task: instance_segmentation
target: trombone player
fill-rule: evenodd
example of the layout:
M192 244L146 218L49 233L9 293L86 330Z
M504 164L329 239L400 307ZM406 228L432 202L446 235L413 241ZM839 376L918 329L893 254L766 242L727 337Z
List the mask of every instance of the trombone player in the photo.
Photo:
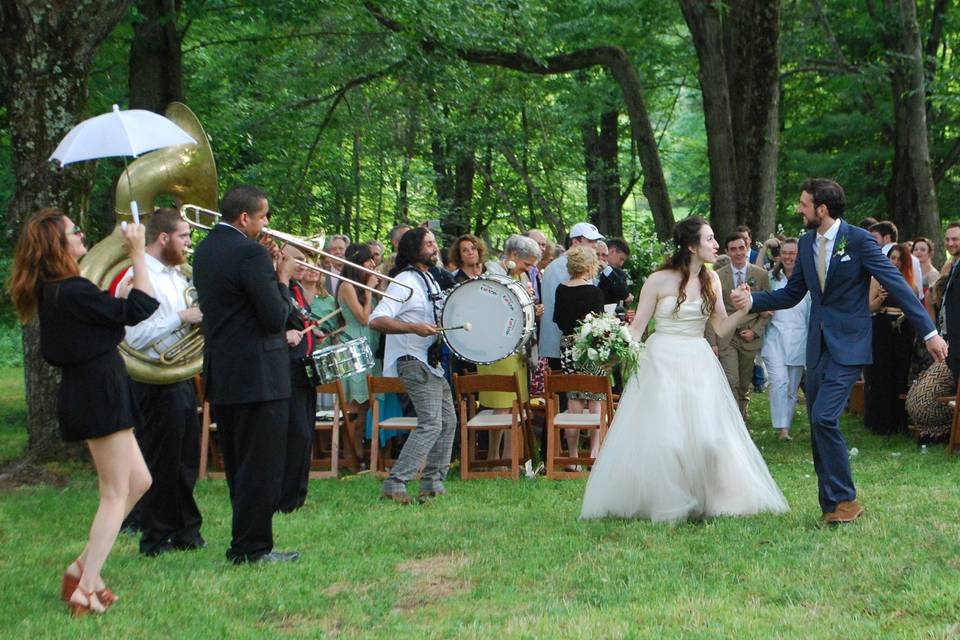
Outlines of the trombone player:
M174 550L194 550L206 545L200 533L202 518L193 495L198 471L200 434L196 395L192 378L169 384L153 384L131 380L131 388L144 421L136 437L154 482L138 504L141 531L140 553L155 556ZM162 355L183 339L200 339L192 330L201 322L201 311L187 299L192 284L180 270L191 244L191 228L176 209L160 208L152 214L146 224L146 265L150 282L160 306L147 320L126 329L126 344L149 360L160 361ZM125 298L133 279L133 267L120 280L116 289L117 295Z

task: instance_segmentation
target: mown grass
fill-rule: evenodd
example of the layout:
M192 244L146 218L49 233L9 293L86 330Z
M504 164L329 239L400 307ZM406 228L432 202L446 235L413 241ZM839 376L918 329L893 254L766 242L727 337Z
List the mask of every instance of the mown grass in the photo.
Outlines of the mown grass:
M27 487L0 497L0 636L28 638L251 638L255 637L526 638L811 638L959 637L960 633L960 494L955 487L959 468L936 446L924 455L906 438L879 438L866 433L855 419L845 421L851 447L860 449L853 465L867 516L850 527L821 529L805 414L797 417L794 443L779 443L766 427L765 396L753 402L752 432L792 508L791 513L670 526L639 522L578 522L583 481L449 481L449 495L426 505L403 507L377 501L378 483L367 477L313 482L305 509L275 520L277 547L302 551L302 562L290 566L233 567L222 556L229 537L230 509L223 481L206 481L197 488L208 549L150 559L139 558L134 538L121 537L104 575L122 599L104 616L71 621L57 598L60 573L78 551L97 502L93 475L78 473L65 488ZM4 427L0 452L23 444L23 437Z

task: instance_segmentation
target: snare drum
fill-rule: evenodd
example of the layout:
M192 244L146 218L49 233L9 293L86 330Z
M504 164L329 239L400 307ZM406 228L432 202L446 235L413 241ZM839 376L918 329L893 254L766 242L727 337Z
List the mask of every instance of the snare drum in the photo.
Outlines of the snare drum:
M477 278L462 282L451 290L444 301L441 313L441 325L445 327L461 326L468 322L472 325L470 332L460 329L442 332L443 338L453 353L464 360L480 364L489 364L503 359L519 351L531 337L535 329L535 302L524 284L507 276L495 274L485 274Z
M326 384L356 374L366 371L374 367L374 359L368 344L365 338L358 338L342 344L329 346L315 351L303 359L308 378L313 385Z

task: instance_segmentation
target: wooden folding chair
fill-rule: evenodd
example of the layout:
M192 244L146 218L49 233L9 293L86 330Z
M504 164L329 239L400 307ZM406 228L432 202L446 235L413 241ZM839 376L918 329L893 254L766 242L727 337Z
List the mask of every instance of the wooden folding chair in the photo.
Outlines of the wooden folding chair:
M577 450L577 455L570 457L563 457L561 448L563 441L560 436L563 429L598 430L601 446L612 418L612 392L608 377L580 374L557 374L550 372L545 376L546 426L547 449L546 472L547 478L558 479L584 477L589 474L585 471L568 471L562 468L557 469L558 465L567 466L572 465L589 466L593 464L594 458L582 455ZM559 412L559 394L571 392L605 393L606 400L601 403L600 413L582 413L578 414L567 411Z
M225 474L223 460L216 438L211 435L217 432L217 424L211 420L210 404L205 398L204 385L201 375L196 375L194 379L199 405L198 410L201 415L201 434L198 479L204 479L208 477L214 479L225 479ZM208 471L208 467L211 463L217 471Z
M454 374L453 378L461 428L461 478L465 480L478 478L507 477L518 480L522 456L524 461L530 458L530 430L529 413L522 399L519 373L512 375L484 375L472 374L462 375ZM480 431L492 432L501 429L510 429L511 455L509 460L497 458L485 460L478 460L476 437ZM492 409L479 410L479 392L503 392L515 394L510 414L497 414ZM492 467L501 467L509 465L508 471L490 469Z
M379 377L367 375L367 379L372 415L372 424L370 466L371 472L381 477L386 477L388 467L396 461L383 455L380 448L380 429L413 431L417 426L417 418L401 416L380 420L380 402L376 399L376 394L406 394L406 389L399 377Z
M331 412L318 412L315 420L313 445L312 449L310 478L321 478L338 477L340 460L355 473L361 471L350 416L347 406L344 389L341 380L316 386L317 393L326 393L334 395L334 406ZM345 447L340 446L340 433L344 433ZM329 437L329 450L324 446L326 437Z

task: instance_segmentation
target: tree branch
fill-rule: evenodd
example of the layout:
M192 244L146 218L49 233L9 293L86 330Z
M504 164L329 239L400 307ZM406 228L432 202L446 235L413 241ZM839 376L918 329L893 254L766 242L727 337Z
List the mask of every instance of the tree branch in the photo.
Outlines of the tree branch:
M329 31L316 31L266 36L252 36L208 41L199 43L183 50L184 54L192 52L199 49L215 46L256 42L263 42L304 38L312 38L326 36L386 36L386 32L379 31L373 32L351 32Z
M850 65L839 44L832 29L828 18L820 0L812 0L815 16L832 51L835 59L838 63L846 67Z
M954 142L942 161L937 165L933 173L933 180L936 185L944 178L946 174L960 159L960 136Z

